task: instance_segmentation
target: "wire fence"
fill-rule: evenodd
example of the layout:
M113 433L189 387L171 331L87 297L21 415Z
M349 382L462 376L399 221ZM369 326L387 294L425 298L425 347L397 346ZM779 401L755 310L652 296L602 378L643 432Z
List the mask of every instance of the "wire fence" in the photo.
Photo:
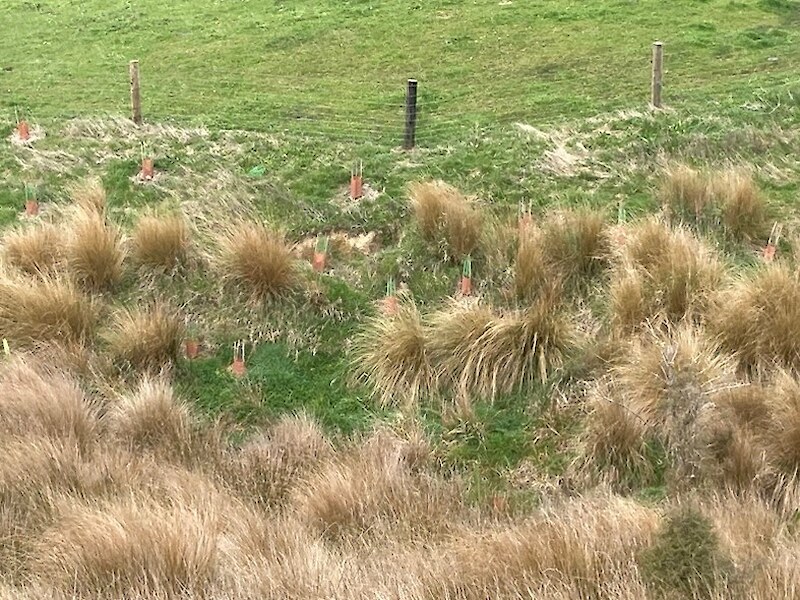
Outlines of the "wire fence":
M413 75L419 82L416 110L416 143L425 146L460 138L472 130L522 122L540 126L564 121L564 117L589 116L622 109L647 110L651 96L651 48L616 50L610 45L591 54L549 61L530 56L513 57L513 65L502 65L503 57L484 59L483 73L468 66L421 73L401 73L391 63L371 65L368 72L340 73L321 61L301 74L263 72L258 64L241 66L237 71L214 64L170 70L146 60L141 61L141 90L144 119L148 120L258 130L359 144L402 146L406 124L406 79ZM800 96L800 75L794 67L795 57L770 57L767 51L740 56L699 54L696 48L664 46L663 96L666 107L681 107L760 106L762 111L797 107ZM129 114L125 64L104 65L113 82L103 86L101 98L109 114ZM491 69L502 67L502 77L494 78Z

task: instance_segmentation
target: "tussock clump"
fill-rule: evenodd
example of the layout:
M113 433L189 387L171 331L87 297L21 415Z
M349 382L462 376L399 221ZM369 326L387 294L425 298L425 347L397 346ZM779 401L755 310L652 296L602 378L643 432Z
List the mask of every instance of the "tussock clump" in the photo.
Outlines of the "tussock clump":
M28 360L20 358L6 364L0 373L0 427L6 435L41 435L72 442L82 449L88 449L97 434L97 420L94 411L84 398L84 394L75 380L63 372L32 363Z
M266 507L280 506L284 504L291 489L310 468L332 455L332 446L325 436L318 423L304 414L284 417L269 429L267 433L247 442L235 457L236 463L226 479L231 486L258 505Z
M53 499L61 495L82 493L82 479L80 451L74 441L56 440L35 435L26 434L22 437L4 435L0 441L0 456L4 457L0 465L0 536L0 578L15 578L27 568L27 559L32 555L31 544L36 535L51 523L54 517Z
M715 598L715 590L721 586L724 590L727 579L732 575L733 565L721 546L717 533L712 523L695 508L687 506L681 506L666 516L653 545L642 554L641 567L643 576L655 590L663 594L677 594L682 597L703 598Z
M717 334L722 348L737 355L741 369L757 373L767 372L776 364L789 368L800 368L800 283L797 275L781 264L761 269L751 278L741 281L732 289L719 296L710 328Z
M72 283L59 278L46 277L42 278L6 277L0 279L0 329L11 345L22 345L29 346L42 341L83 342L90 336L95 325L98 312L96 303L77 289Z
M638 553L649 545L659 523L657 513L630 500L603 497L578 500L541 509L526 521L478 536L467 536L454 540L447 554L452 562L447 565L443 580L434 582L431 597L463 597L473 599L492 597L525 597L529 590L569 589L573 598L620 597L612 592L607 596L601 593L614 581L635 587L636 558ZM539 597L554 597L545 593Z
M711 183L711 192L721 207L722 223L726 233L735 240L752 241L758 239L765 238L768 231L767 224L768 206L765 198L756 185L750 172L739 169L733 169L717 175Z
M154 378L145 376L134 391L119 398L112 406L106 415L109 431L114 438L130 450L136 452L152 451L164 457L180 459L186 456L190 450L193 419L189 408L176 397L170 384L162 378Z
M101 180L97 178L88 178L74 185L70 189L70 197L73 203L82 210L89 212L93 212L99 215L104 215L106 210L107 200L107 196Z
M682 164L671 165L665 172L660 183L658 195L663 206L673 220L699 224L707 224L715 218L711 201L708 176L693 168Z
M778 374L772 391L771 400L772 423L763 433L767 457L769 461L785 473L794 474L800 471L800 381L794 376L784 371Z
M163 304L158 303L145 307L138 307L134 309L123 309L117 312L111 327L104 335L110 355L122 367L140 370L161 370L177 361L183 336L183 323L175 311Z
M640 327L648 321L676 323L684 319L696 322L706 314L712 293L718 288L723 276L723 268L715 256L696 238L684 230L668 228L655 221L648 221L638 226L632 233L631 238L625 250L625 256L610 289L612 323L618 331L629 332Z
M63 256L63 236L59 228L51 224L42 224L28 229L9 232L3 239L3 256L5 263L27 274L52 273L57 269Z
M262 299L285 294L295 286L297 277L295 261L282 235L259 223L251 222L241 222L229 228L218 237L218 264L222 278L249 292L255 297Z
M415 458L419 453L416 448L409 448L408 442L385 430L378 430L363 446L324 465L295 491L293 503L302 519L316 529L335 538L344 535L385 534L385 527L390 527L395 534L428 536L436 532L443 532L452 526L452 518L458 513L460 492L456 484L447 482L417 471Z
M543 251L554 268L560 275L567 287L577 288L597 277L609 264L611 254L609 240L607 235L605 217L601 212L588 210L573 210L563 212L550 219L543 227L541 242Z
M600 474L609 483L624 490L628 490L643 486L654 479L657 470L653 459L657 457L652 446L655 442L645 420L620 401L616 400L605 386L597 386L592 395L586 429L581 438L582 452L578 461L581 468L588 471L592 478Z
M718 347L694 327L684 325L664 334L652 331L648 335L635 339L630 343L625 357L612 371L613 377L627 398L627 404L647 422L665 423L670 418L692 417L692 411L698 410L715 393L725 388L733 379L733 366L730 359L721 354Z
M450 387L458 387L462 382L463 373L468 369L480 342L484 338L493 322L497 317L495 313L489 306L479 303L464 304L452 300L447 306L430 316L427 350L431 363L435 366L437 386Z
M534 380L544 380L563 363L564 358L575 342L575 332L561 306L550 296L543 296L526 309L500 314L480 305L464 307L455 303L432 317L429 335L429 355L437 373L437 380L440 385L450 385L463 394L473 393L493 398L498 394L512 391Z
M124 251L121 232L114 225L108 224L102 214L88 210L78 210L71 222L65 249L66 263L74 280L91 291L106 291L118 283L122 276L123 270Z
M163 216L151 215L142 216L137 223L132 238L133 257L138 264L151 268L169 270L185 262L188 254L189 240L189 228L181 215L172 214Z
M663 205L673 220L708 228L722 225L725 235L737 241L751 241L765 236L768 210L766 199L755 184L751 172L743 169L731 169L724 171L701 172L686 165L676 165L669 168L662 179L659 195Z
M480 241L484 215L455 188L441 181L411 183L409 190L413 210L423 238L430 242L444 245L448 256L456 260L461 260L466 256L474 253Z
M560 367L569 350L574 346L575 332L563 307L548 297L543 297L526 309L507 314L491 323L482 340L477 344L469 366L464 369L462 376L462 386L484 395L494 396L498 393L510 392L522 385L535 380L544 381L552 372Z
M97 503L65 503L54 526L43 534L36 544L34 558L36 578L62 595L84 598L136 597L182 598L187 594L200 596L216 575L218 516L211 511L202 512L185 506L161 507L150 502L131 500Z
M372 386L378 398L385 404L397 402L412 403L433 389L434 381L434 372L428 356L426 331L417 308L410 299L405 299L399 303L398 312L392 316L378 316L371 318L356 340L353 366L362 379Z
M515 297L522 302L529 302L539 296L543 291L552 286L557 277L552 268L552 264L548 260L542 241L541 231L527 230L520 235L515 264L513 285Z
M674 330L656 331L630 341L622 355L611 368L608 380L597 386L592 395L592 408L582 442L581 466L590 468L588 472L605 475L613 484L625 489L647 483L668 465L676 469L677 483L701 476L717 478L720 462L726 460L731 451L726 445L730 441L731 425L723 420L724 411L715 403L718 395L726 392L734 379L733 361L721 354L719 348L694 327L685 325Z

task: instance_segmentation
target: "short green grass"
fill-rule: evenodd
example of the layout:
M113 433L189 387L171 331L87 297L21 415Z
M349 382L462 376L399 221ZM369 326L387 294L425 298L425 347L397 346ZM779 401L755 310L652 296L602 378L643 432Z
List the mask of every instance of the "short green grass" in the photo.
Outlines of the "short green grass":
M209 346L201 359L177 366L181 392L210 417L234 418L248 428L261 426L285 412L309 411L329 429L346 435L398 417L398 410L377 408L366 390L349 379L349 340L383 292L388 276L408 284L424 311L435 307L456 288L460 268L441 264L413 229L405 200L408 182L428 177L442 178L478 198L489 215L508 216L524 201L538 214L559 206L601 207L611 219L631 219L658 208L654 192L658 170L670 159L703 165L752 164L779 220L794 220L800 173L800 80L795 67L800 59L800 7L789 0L681 0L669 3L626 0L587 2L499 0L404 2L397 0L297 0L290 2L175 0L167 7L153 0L6 0L0 4L0 135L7 141L17 110L47 133L29 149L0 142L0 225L16 224L24 201L24 185L34 185L45 207L67 203L66 184L89 174L99 175L108 189L110 217L128 229L144 207L179 206L192 215L224 205L236 216L256 216L283 228L292 242L333 231L376 235L376 247L366 254L333 254L330 274L312 278L322 299L317 305L302 297L252 311L234 294L218 292L214 274L202 267L184 277L154 279L130 273L115 302L134 303L139 296L167 295L203 327ZM508 488L525 472L557 479L570 461L570 438L579 425L572 411L554 407L552 389L530 389L489 403L476 400L472 417L456 419L439 405L424 405L421 416L443 468L469 471L478 497ZM420 79L418 148L400 151L406 78ZM146 128L138 130L117 119L128 114L127 64L140 59ZM233 340L253 334L247 329L275 332L248 356L248 376L239 382L227 372ZM665 112L648 109L651 42L665 41ZM353 204L344 197L351 167L359 159L375 199ZM135 183L143 143L153 155L159 177L150 185ZM478 255L473 268L478 288L490 295L497 291L480 286L485 266ZM657 480L639 495L656 499L663 489ZM201 255L211 250L208 238L194 240ZM745 264L752 249L744 249L735 260Z

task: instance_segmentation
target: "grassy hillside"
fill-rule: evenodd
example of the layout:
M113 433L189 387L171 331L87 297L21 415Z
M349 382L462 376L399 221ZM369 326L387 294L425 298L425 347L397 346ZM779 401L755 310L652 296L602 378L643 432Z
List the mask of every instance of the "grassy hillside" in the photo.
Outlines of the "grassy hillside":
M797 584L795 515L800 351L796 246L800 140L799 5L788 1L573 2L262 2L7 0L0 10L0 160L0 331L11 353L0 362L0 508L0 598L109 598L128 593L137 598L656 598L790 597ZM420 79L419 147L401 151L404 83L409 76ZM665 110L648 107L651 42L666 43ZM128 122L127 63L141 60L145 125ZM365 197L348 198L350 168L363 161ZM237 341L245 340L247 375L238 379L229 370ZM783 227L775 264L767 265L763 253L774 223ZM33 139L22 144L14 131L16 110L30 121ZM327 239L329 252L322 273L312 269L313 253ZM143 155L155 159L155 179L144 182L138 175ZM473 293L459 293L465 261L471 265ZM398 285L396 313L386 310L387 282ZM201 340L198 358L183 356L186 339ZM22 213L29 197L39 200L39 216Z
M546 124L617 109L640 107L648 97L650 46L657 38L665 42L667 58L666 97L669 104L718 111L773 98L796 88L798 6L786 0L681 2L629 1L589 3L539 2L429 2L412 5L402 1L363 2L274 2L198 3L187 0L172 2L166 11L156 0L67 2L10 0L0 10L0 27L14 34L3 42L2 109L25 108L34 119L126 113L127 107L127 63L137 57L142 63L146 115L157 121L170 119L213 126L268 130L286 129L361 142L383 135L387 142L400 131L405 78L420 79L423 111L422 139L451 138L473 122L488 125L522 119Z

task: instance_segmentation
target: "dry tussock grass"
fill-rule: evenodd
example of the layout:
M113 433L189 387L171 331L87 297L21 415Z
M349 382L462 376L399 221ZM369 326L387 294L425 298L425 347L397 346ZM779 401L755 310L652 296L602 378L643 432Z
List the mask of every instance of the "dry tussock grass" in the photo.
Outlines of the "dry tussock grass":
M671 217L676 220L693 223L701 223L714 216L708 214L711 199L709 194L708 177L696 169L684 164L676 164L667 168L661 180L658 195L663 206L668 209Z
M284 505L291 490L303 478L306 473L332 454L333 447L318 424L305 414L281 418L263 434L247 442L236 455L232 456L223 473L223 480L239 494L260 506L272 507Z
M199 596L216 575L216 532L220 515L205 513L186 506L165 507L143 500L117 501L111 503L70 501L59 507L58 525L43 533L34 548L36 579L66 596L90 598L126 597L130 594L177 599L188 593Z
M538 297L541 293L554 285L554 280L558 282L558 276L553 270L542 243L542 235L539 230L529 229L520 234L514 267L514 273L513 288L516 299L521 302L529 302Z
M101 180L97 178L87 178L73 185L69 191L71 199L74 205L87 212L93 212L99 215L105 215L107 200L107 196Z
M606 228L606 221L602 212L585 209L577 209L562 212L549 219L543 226L541 242L542 248L551 263L568 287L576 288L593 280L609 265L611 250Z
M0 429L7 434L39 435L74 443L83 450L88 450L96 438L98 426L96 411L84 399L84 394L77 382L67 374L56 369L44 367L24 358L16 358L2 367L0 374Z
M358 337L354 365L384 404L399 399L412 403L425 394L439 389L456 391L463 399L473 394L493 399L497 394L510 392L535 380L544 381L561 366L568 353L574 348L577 338L573 325L553 295L540 297L529 308L501 313L479 303L465 305L454 301L431 316L428 323L424 323L413 303L405 303L395 316L374 318Z
M77 282L89 290L99 292L109 290L120 281L123 273L124 250L121 233L117 227L107 222L102 214L91 210L81 209L76 212L69 227L65 250L66 263L70 273Z
M378 430L359 447L344 456L329 462L311 476L296 490L293 503L302 519L323 534L334 538L385 534L385 528L390 527L395 535L427 536L441 534L450 529L452 518L459 513L458 490L456 485L429 475L418 469L420 457L426 454L425 446L419 447L420 439L407 441L386 430Z
M434 386L434 373L428 356L426 330L416 306L410 298L401 298L396 315L372 317L356 339L353 367L362 379L372 387L381 403L414 403L423 395L430 392Z
M460 260L476 251L480 242L484 218L481 212L456 188L441 181L416 182L409 187L412 209L423 238L432 243L444 245L447 256L456 260Z
M457 388L463 391L493 398L499 393L508 393L536 380L544 381L563 364L565 357L574 346L577 338L575 330L562 306L551 297L542 297L527 308L494 317L486 326L485 331L460 353L462 362L454 355L447 370L454 371ZM445 333L433 329L432 338L439 340L440 347L450 345L455 351L459 343L458 337L444 338Z
M722 282L724 271L716 256L688 231L669 228L655 221L646 221L633 229L609 291L611 319L614 328L621 333L628 333L641 327L648 322L660 322L677 323L682 320L699 321L707 314L712 295Z
M86 341L92 334L98 315L98 306L96 302L85 295L70 282L60 278L52 277L30 278L18 276L0 277L0 330L13 346L30 346L42 341L77 342Z
M766 373L776 364L789 368L800 368L800 301L800 281L797 275L785 266L778 264L757 271L752 277L742 280L731 289L719 294L710 324L712 329L716 333L723 348L737 356L741 368L752 373Z
M656 442L665 449L677 479L715 475L720 461L729 458L731 447L721 453L720 439L729 440L730 431L722 422L722 411L716 402L719 396L728 392L735 383L734 365L704 333L689 324L665 332L653 330L630 341L621 357L610 368L607 380L596 386L592 395L592 410L583 440L582 455L578 465L587 466L589 475L603 474L611 483L625 489L647 482L653 474L652 444Z
M188 255L190 242L189 229L183 217L178 214L161 215L151 214L146 214L139 219L135 227L132 238L132 251L134 260L140 265L156 269L170 270L185 263Z
M192 434L194 419L189 409L175 394L171 386L165 379L145 376L132 393L124 395L113 404L105 416L110 435L130 450L137 453L153 452L168 460L186 458L192 447Z
M737 241L751 241L764 238L767 233L768 204L754 180L751 171L740 168L732 168L727 170L702 172L686 165L679 164L668 167L662 179L658 195L672 220L696 225L707 229L721 225L726 235Z
M144 307L119 310L114 316L114 320L110 328L104 334L109 354L121 367L147 371L160 371L175 363L179 357L184 330L182 319L172 308L162 303L157 303Z
M722 224L727 234L735 240L746 241L752 241L765 238L768 233L768 215L769 211L767 201L755 183L751 172L740 169L732 169L717 175L711 184L711 194L716 198L722 209Z
M52 274L57 270L63 257L64 243L62 232L55 224L41 224L34 227L22 230L17 230L6 234L3 239L3 259L6 264L27 274L34 275L41 273Z
M240 287L259 299L286 294L297 284L297 275L295 262L290 250L281 234L259 223L251 222L239 222L217 236L217 262L220 274L225 280Z

